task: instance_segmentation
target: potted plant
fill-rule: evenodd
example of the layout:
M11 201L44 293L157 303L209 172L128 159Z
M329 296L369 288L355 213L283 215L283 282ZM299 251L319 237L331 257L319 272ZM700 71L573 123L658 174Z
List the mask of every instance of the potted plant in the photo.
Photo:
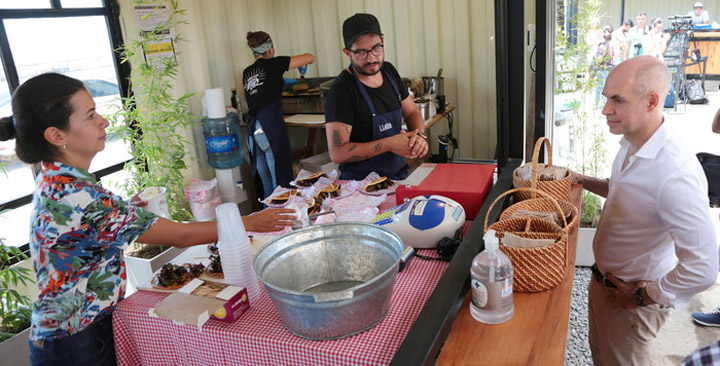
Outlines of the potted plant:
M568 115L567 121L570 139L567 158L569 167L573 170L582 174L597 177L606 176L609 170L610 164L606 147L605 126L595 108L595 93L599 83L598 70L593 65L596 44L587 44L588 33L595 31L594 27L600 18L599 11L601 0L585 0L578 7L577 13L571 18L569 23L577 35L573 41L569 36L570 30L556 23L556 78L555 91L556 109L564 115ZM602 198L588 191L583 189L581 203L581 212L576 265L590 265L595 262L592 253L592 242L602 207Z
M179 9L177 0L168 0L160 2L164 7L159 14L166 17L150 31L141 31L138 37L127 42L119 50L123 62L133 65L130 80L130 95L122 99L122 106L110 116L116 132L132 145L131 158L124 168L130 173L130 179L124 183L123 189L128 197L147 187L165 187L170 218L177 221L193 220L183 194L184 176L188 148L191 144L181 132L194 125L194 119L189 110L189 99L193 94L176 96L174 92L176 77L178 73L178 64L174 48L183 39L174 31L178 24L186 23L182 20L185 10ZM136 286L149 278L153 272L180 253L182 249L135 244L126 257L130 285ZM157 49L171 49L158 57ZM151 4L145 0L135 1L136 5ZM149 258L133 257L135 253ZM151 3L158 4L158 0Z

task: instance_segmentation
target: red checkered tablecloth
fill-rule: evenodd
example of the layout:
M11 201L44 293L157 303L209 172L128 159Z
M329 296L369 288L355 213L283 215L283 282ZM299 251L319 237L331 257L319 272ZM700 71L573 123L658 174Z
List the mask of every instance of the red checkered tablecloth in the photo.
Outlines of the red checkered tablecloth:
M163 293L139 291L119 303L113 318L117 359L120 365L371 365L388 364L421 310L447 266L448 262L423 260L414 257L396 279L389 313L378 325L365 332L339 340L325 341L311 341L293 335L283 325L282 320L269 295L263 290L259 300L250 299L252 308L233 324L211 319L201 328L189 325L178 325L169 320L149 316L149 310L168 295ZM421 255L438 256L434 250L420 250ZM388 199L380 208L385 209L394 206ZM464 226L466 232L472 221L468 221Z

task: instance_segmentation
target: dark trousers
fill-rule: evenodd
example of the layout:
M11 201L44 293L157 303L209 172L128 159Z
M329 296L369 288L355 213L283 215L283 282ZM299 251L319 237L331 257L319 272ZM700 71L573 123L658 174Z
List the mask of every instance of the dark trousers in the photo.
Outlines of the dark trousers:
M35 341L29 340L30 352L30 360L33 365L54 366L84 365L101 366L116 365L115 349L112 326L112 316L107 316L77 333L61 339L48 339Z

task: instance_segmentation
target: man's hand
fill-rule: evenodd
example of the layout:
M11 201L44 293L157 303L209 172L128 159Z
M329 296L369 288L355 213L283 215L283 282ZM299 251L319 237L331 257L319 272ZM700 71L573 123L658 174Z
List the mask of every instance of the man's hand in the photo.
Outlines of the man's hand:
M410 132L401 131L401 133L408 137L409 139L408 145L410 149L411 158L425 157L429 148L428 143L425 136L419 132L420 131L416 129Z
M288 226L292 226L294 222L297 218L294 214L296 210L280 208L268 208L252 214L248 216L243 216L243 223L247 231L262 232L268 232L279 231Z
M609 297L615 309L621 308L626 309L631 309L638 308L634 301L634 296L638 288L647 286L648 281L636 281L632 283L625 282L619 279L610 273L606 273L605 276L609 280L617 287L615 288L604 287L605 294ZM651 303L651 299L647 298L645 300L645 304Z

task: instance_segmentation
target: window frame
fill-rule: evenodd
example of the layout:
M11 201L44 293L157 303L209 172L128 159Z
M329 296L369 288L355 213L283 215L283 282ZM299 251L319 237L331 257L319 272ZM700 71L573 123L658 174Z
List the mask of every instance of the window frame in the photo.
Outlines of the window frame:
M117 50L123 45L123 40L119 16L119 6L116 0L103 0L101 7L91 8L63 8L60 0L47 0L52 7L41 9L0 9L0 59L12 94L19 85L19 77L12 54L4 23L5 19L27 19L93 16L103 16L106 20L108 33L111 43L111 50ZM129 97L129 84L130 66L126 63L122 63L121 54L113 51L113 62L121 98ZM0 212L19 208L32 202L32 193L28 195L14 199L4 203L0 202ZM103 177L121 170L127 161L124 161L99 170L93 173L99 182ZM29 255L29 244L25 243L17 247L24 253ZM39 173L39 163L31 166L34 178Z

